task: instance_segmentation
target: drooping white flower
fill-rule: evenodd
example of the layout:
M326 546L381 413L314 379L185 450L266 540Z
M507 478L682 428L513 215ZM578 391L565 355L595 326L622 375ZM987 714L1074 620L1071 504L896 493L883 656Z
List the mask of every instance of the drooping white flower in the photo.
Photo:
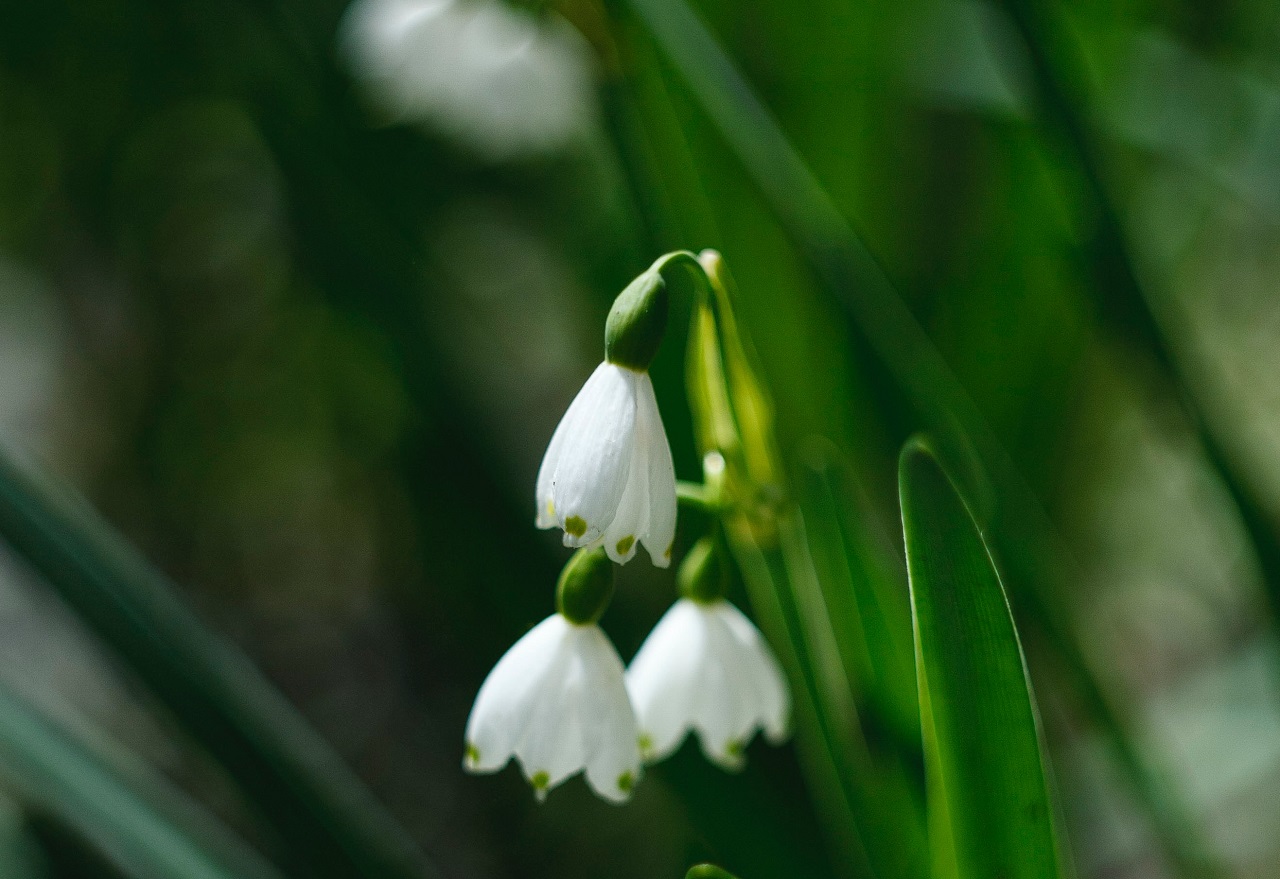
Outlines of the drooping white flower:
M642 542L656 566L669 566L677 516L676 484L672 458L649 373L606 361L598 366L570 406L553 435L541 465L536 484L537 526L543 528L557 526L564 530L564 545L576 547L603 546L610 559L620 564L629 561Z
M501 161L549 153L588 139L598 123L590 47L568 22L555 14L537 15L497 0L353 0L342 22L341 42L348 64L382 110L396 120L427 123L491 160Z
M704 752L711 761L729 769L741 768L744 748L757 730L762 729L769 740L778 744L787 737L790 702L788 687L776 659L758 629L738 609L724 599L703 602L682 598L667 612L647 638L626 673L626 684L638 719L643 757L650 763L673 753L691 729L697 732Z
M467 723L464 768L477 774L498 771L514 756L539 799L565 779L584 769L588 784L600 796L615 803L625 801L642 773L636 722L625 686L623 665L613 645L597 624L575 624L558 612L530 630L501 659L481 686Z

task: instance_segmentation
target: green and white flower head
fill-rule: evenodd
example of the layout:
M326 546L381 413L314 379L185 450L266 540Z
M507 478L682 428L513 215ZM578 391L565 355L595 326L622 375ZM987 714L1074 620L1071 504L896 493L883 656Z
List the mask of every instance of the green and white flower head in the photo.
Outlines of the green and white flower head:
M514 756L540 801L548 791L579 771L584 771L588 785L604 799L618 803L627 800L642 771L635 717L626 690L623 664L610 640L596 623L612 592L612 565L599 550L576 555L562 574L557 596L558 612L534 627L507 652L483 682L467 722L464 768L475 773L496 772Z
M696 731L706 757L726 769L736 770L742 767L744 749L758 729L773 743L780 744L788 734L791 704L788 686L774 655L756 626L721 595L724 589L707 583L720 576L711 568L716 565L709 541L699 542L681 568L683 596L660 620L641 647L626 673L626 683L639 724L643 757L649 763L673 754L690 731Z
M675 476L672 457L648 370L665 328L667 311L666 287L656 270L638 277L616 300L606 327L606 360L594 371L565 414L550 441L538 475L536 487L536 524L543 529L557 526L563 530L566 547L603 547L611 560L621 564L630 560L642 542L656 566L669 566L677 516Z

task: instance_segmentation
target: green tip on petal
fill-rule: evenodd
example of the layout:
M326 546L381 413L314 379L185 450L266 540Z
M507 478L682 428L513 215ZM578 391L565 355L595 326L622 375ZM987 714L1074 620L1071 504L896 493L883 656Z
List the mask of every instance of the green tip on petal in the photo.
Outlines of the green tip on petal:
M582 518L578 516L571 516L566 519L564 528L567 533L575 537L581 537L587 532L587 522Z
M727 771L736 772L742 770L745 765L745 742L736 739L726 742L720 754L712 760Z
M545 796L549 786L549 774L545 771L537 771L530 777L529 781L535 792L540 795L540 799Z
M479 764L481 759L481 754L477 747L472 743L468 742L465 747L465 759L468 765L475 766Z
M630 793L634 786L635 782L635 777L629 770L621 774L617 780L617 786L620 791L624 793Z
M653 739L646 733L642 733L637 740L638 747L641 753L642 757L647 759L652 753L653 749Z
M616 545L616 549L619 555L625 555L633 546L636 538L632 535L628 535L618 541Z

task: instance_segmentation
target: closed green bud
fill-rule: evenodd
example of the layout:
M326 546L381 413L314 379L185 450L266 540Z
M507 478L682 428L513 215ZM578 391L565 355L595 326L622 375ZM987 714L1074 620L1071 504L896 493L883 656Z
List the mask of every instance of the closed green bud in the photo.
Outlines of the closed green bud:
M678 571L677 578L681 595L698 603L707 604L723 599L728 591L728 571L721 554L721 549L717 540L709 535L701 538L687 554Z
M611 600L614 588L614 574L613 565L602 548L579 551L570 559L561 573L557 587L556 603L558 612L571 622L580 625L594 624L600 619Z
M657 352L667 325L669 298L665 282L657 268L650 268L629 284L616 299L607 318L605 338L606 361L636 371L646 371Z

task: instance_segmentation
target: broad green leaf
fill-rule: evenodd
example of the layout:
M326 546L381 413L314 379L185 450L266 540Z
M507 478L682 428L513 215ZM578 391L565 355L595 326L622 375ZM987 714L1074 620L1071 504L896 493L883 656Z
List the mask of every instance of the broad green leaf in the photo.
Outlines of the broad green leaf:
M111 765L4 688L0 687L0 780L28 808L48 815L75 832L124 874L139 879L276 879L278 872L177 789L137 763Z
M29 468L19 468L0 450L0 537L31 565L172 713L188 734L219 760L284 844L287 872L313 877L362 875L401 879L435 876L435 871L408 836L315 731L238 650L202 625L180 598L175 587L77 496Z
M1018 637L999 575L970 511L926 442L915 438L904 448L900 463L900 491L914 624L922 729L925 748L930 839L937 879L1051 879L1060 875L1052 802L1048 787L1037 714Z

